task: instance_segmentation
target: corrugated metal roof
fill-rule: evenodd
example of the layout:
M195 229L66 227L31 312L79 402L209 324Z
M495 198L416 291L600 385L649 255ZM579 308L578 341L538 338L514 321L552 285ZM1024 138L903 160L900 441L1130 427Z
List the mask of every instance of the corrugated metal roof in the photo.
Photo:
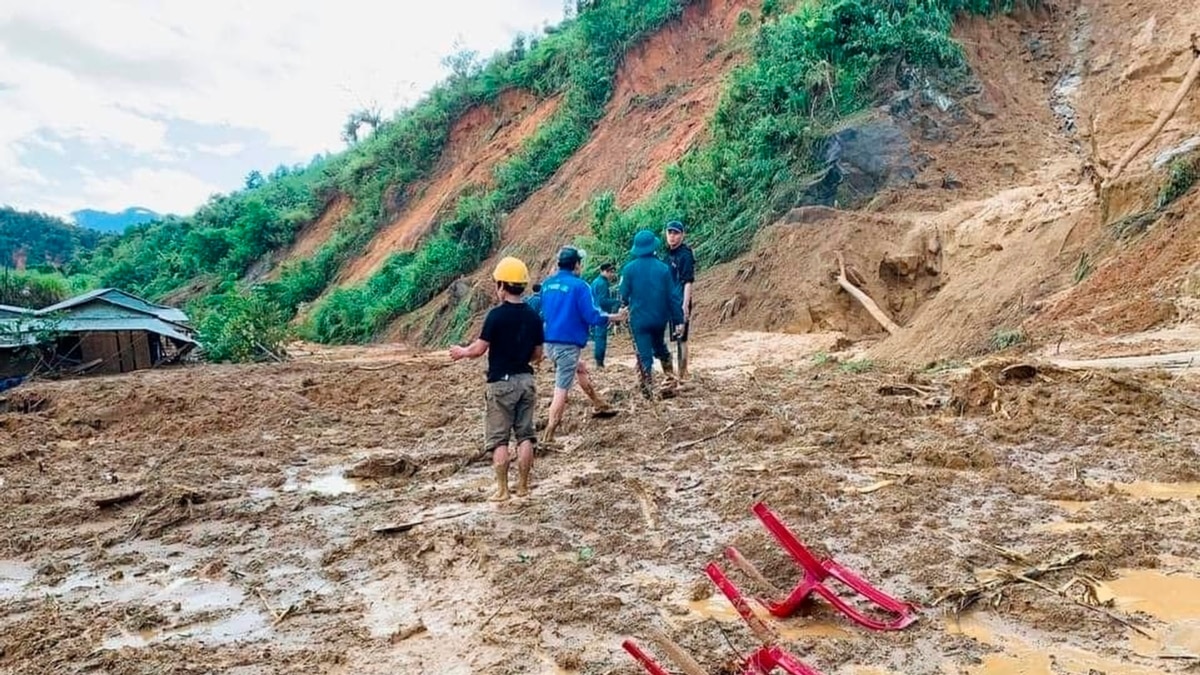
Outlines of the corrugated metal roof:
M133 331L150 331L188 343L195 344L196 340L183 331L175 324L152 317L140 318L96 319L75 319L69 316L54 322L53 331L61 333L71 333L128 330Z
M41 342L40 337L50 334L79 333L126 330L131 331L149 331L191 344L196 344L196 340L180 326L151 316L131 317L111 317L81 318L68 316L52 319L21 320L11 319L0 320L0 348L13 348L33 345Z
M63 311L97 300L104 301L155 316L166 321L185 325L188 321L187 315L182 311L176 308L152 303L121 290L112 288L103 288L91 291L39 310L37 314L46 314Z
M34 314L34 310L26 308L1 304L0 305L0 315L14 315L21 316Z

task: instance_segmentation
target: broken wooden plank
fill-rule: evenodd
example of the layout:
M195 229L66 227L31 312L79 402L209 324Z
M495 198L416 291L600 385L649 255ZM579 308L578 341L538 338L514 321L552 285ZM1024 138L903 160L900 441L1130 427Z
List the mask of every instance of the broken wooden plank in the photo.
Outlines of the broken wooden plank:
M145 493L144 488L114 495L93 497L92 500L95 505L101 509L115 506L131 502L141 497Z
M442 520L457 518L472 513L469 511L462 511L451 514L427 517L414 520L402 523L379 526L375 527L372 531L377 534L388 534L401 533L409 531L421 524Z

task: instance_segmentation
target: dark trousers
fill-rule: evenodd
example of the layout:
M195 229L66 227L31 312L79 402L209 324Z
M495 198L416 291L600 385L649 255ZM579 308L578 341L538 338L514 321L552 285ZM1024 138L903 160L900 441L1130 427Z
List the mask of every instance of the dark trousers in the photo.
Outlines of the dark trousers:
M598 367L604 367L608 338L608 326L592 328L593 352L595 362Z
M670 363L671 357L664 338L666 329L665 325L648 327L630 327L637 354L639 368L644 373L650 373L653 369L653 363L656 358L665 363Z

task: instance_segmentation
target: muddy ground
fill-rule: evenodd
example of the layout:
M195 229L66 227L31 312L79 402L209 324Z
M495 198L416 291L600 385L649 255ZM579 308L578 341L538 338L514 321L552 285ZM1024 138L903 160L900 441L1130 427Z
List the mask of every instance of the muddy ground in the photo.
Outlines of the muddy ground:
M474 462L482 432L482 363L451 365L444 356L379 347L324 351L282 365L201 366L28 385L8 393L0 421L0 671L15 673L636 673L620 642L661 627L714 673L754 640L700 571L734 543L779 586L795 576L748 510L763 499L813 547L833 554L887 591L923 605L918 623L895 634L865 632L817 602L808 615L777 623L785 645L824 674L1186 672L1200 653L1200 379L1186 373L1001 369L1002 363L944 364L921 372L889 371L825 351L818 337L741 334L696 347L694 380L677 398L649 406L635 396L625 341L598 381L623 414L601 422L573 403L562 448L538 457L533 497L497 506L486 501L492 475L487 461ZM1013 583L955 616L952 601L933 603L949 589L968 587L1022 554L1021 570L1077 552L1091 556L1039 578L1045 587ZM377 535L372 528L433 517L405 532ZM1071 600L1094 601L1151 637ZM549 396L549 373L542 372L540 394ZM1053 593L1077 577L1065 598Z

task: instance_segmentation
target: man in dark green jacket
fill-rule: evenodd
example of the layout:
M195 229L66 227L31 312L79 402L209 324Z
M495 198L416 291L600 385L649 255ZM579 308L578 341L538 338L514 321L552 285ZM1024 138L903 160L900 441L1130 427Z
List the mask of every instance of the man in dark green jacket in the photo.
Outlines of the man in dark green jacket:
M616 268L612 263L606 262L601 265L600 272L590 285L593 301L597 308L606 313L616 313L620 307L619 299L615 298L612 293L611 286L617 275ZM592 328L593 348L594 358L597 368L604 368L609 326L596 326Z
M621 303L629 308L628 320L637 353L641 390L646 399L653 396L652 376L654 359L658 358L666 373L672 374L670 353L663 337L669 324L683 327L683 303L680 291L674 282L669 266L654 256L661 242L653 232L643 229L636 234L631 252L634 259L622 268Z

